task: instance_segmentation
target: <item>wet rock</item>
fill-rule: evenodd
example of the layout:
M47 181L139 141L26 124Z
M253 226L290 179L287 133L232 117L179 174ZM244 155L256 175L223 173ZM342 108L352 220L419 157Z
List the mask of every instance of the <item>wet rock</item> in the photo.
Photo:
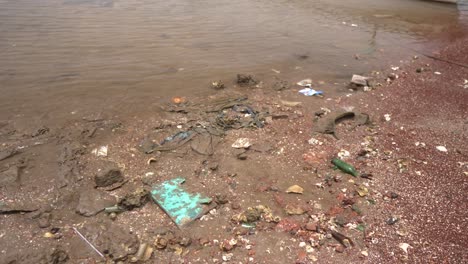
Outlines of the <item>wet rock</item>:
M17 154L19 152L15 150L3 150L1 151L0 152L0 161L7 159Z
M118 205L123 208L127 210L133 210L134 208L138 208L144 206L149 199L149 192L147 189L143 188L137 188L134 192L126 194L123 198L119 199Z
M137 236L127 229L125 226L119 225L113 222L108 222L101 225L91 225L80 232L94 245L102 251L100 252L106 252L109 257L115 261L125 260L130 255L134 255L137 251L139 244ZM84 242L80 241L81 245Z
M192 239L188 237L182 237L179 242L179 246L180 245L184 247L187 247L191 245L192 241Z
M399 221L399 218L395 217L391 216L393 217L388 218L386 221L387 224L389 225L393 225Z
M67 263L69 259L69 257L67 253L63 250L59 249L54 249L50 255L48 257L48 262L46 263L58 264Z
M291 204L287 204L289 205L286 205L285 210L288 215L301 215L305 213L305 211L302 207L302 206L295 204L296 205Z
M51 213L43 213L38 220L38 226L41 228L46 228L50 226Z
M393 81L394 80L398 78L398 75L394 73L389 73L387 77L391 80Z
M238 154L237 157L239 160L246 160L248 157L246 153L244 152L245 153Z
M259 82L251 75L242 74L238 74L237 77L237 84L242 87L253 86L257 85Z
M120 169L117 164L113 162L108 161L103 163L101 169L96 174L94 178L95 183L96 187L107 187L112 185L116 183L122 182L124 181L124 177Z
M164 237L158 236L155 240L154 244L156 248L161 250L166 248L168 244L168 240Z
M20 183L19 168L16 166L12 166L6 170L2 172L0 172L0 187L14 186L18 186Z
M215 202L218 204L224 204L228 203L229 199L228 201L227 195L223 194L217 194L215 197Z
M279 232L283 232L296 233L301 227L300 223L291 218L284 218L276 225L275 230Z
M78 204L76 208L76 213L85 216L90 217L88 216L93 216L104 210L105 207L109 207L116 204L116 198L104 192L92 189L94 190L86 190L81 192Z
M311 231L317 232L318 230L318 225L319 224L315 223L309 222L311 223L307 223L305 227L306 230Z

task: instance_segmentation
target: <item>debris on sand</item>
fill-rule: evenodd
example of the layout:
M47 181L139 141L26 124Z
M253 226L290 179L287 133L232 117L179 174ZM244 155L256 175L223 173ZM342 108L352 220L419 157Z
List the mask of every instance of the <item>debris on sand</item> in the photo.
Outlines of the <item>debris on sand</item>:
M96 188L97 187L107 187L112 185L116 183L120 183L124 181L125 180L123 174L117 164L113 162L110 161L106 161L102 163L102 167L100 169L96 174L94 178Z
M438 146L435 148L439 151L444 152L448 152L447 148L444 146Z
M342 171L355 177L359 176L358 175L358 173L355 168L351 165L345 162L340 159L336 158L335 158L333 159L332 160L332 164Z
M104 192L98 190L92 189L90 190L86 190L81 192L77 207L76 208L76 213L88 217L93 216L103 211L107 207L111 206L115 204L116 198Z
M258 80L253 77L255 76L244 74L237 74L237 84L242 87L254 86L258 84L259 82Z
M215 81L211 83L211 87L216 90L221 90L225 88L225 86L223 82L221 81Z
M316 95L318 96L323 95L323 91L316 90L309 88L305 88L298 91L298 92L306 96L316 96Z
M93 154L99 157L107 157L108 153L108 146L101 146L101 147L93 149L92 151L92 155Z
M211 203L211 198L205 197L198 193L192 194L185 191L180 185L185 182L185 178L176 178L164 182L154 187L151 192L151 195L153 199L169 216L178 226L183 226L191 222L200 217L208 211L208 208L203 205L206 204Z
M134 209L137 208L144 206L149 199L149 192L147 189L139 187L135 190L134 191L127 194L123 197L119 199L118 204L119 207L129 211Z
M249 139L247 138L238 138L232 145L233 148L242 149L240 148L246 149L250 147L251 145L251 143Z
M314 132L333 135L334 137L338 139L335 129L336 123L349 118L353 118L355 122L355 126L365 125L370 123L369 115L363 113L359 113L347 111L340 111L328 114L322 118L318 119L315 123L312 130Z
M356 85L363 86L368 86L368 81L370 78L371 77L367 77L359 75L353 75L351 81L351 83Z
M262 220L264 220L267 222L277 222L280 220L278 217L274 217L270 208L266 206L260 205L259 205L255 207L250 207L245 210L245 211L238 215L233 217L233 220L237 222L249 224L252 223Z
M287 193L291 193L302 194L304 190L303 188L297 185L292 185L294 186L290 186L286 191Z

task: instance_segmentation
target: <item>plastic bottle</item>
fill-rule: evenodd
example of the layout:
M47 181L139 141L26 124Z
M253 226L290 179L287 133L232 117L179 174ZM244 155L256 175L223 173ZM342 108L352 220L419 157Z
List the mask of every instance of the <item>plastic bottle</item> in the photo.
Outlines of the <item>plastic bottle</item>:
M351 165L338 158L334 158L332 161L332 165L333 164L342 171L356 177L358 176L358 173L355 168Z

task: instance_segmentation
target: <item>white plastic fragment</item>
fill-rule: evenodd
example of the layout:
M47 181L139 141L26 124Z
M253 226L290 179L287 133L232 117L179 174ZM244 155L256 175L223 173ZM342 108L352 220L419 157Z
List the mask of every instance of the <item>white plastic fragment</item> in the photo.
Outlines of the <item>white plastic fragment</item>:
M389 122L391 119L391 115L389 114L385 114L384 117L385 121Z
M442 152L447 152L448 151L446 147L444 146L437 146L436 149Z
M400 243L399 246L406 254L408 253L407 249L413 246L408 245L410 244L404 243Z
M354 74L352 77L351 82L351 83L359 85L366 86L368 85L367 80L370 78L368 77L362 76Z
M339 153L337 154L339 158L340 157L342 159L343 159L350 156L350 152L344 149L341 149Z
M358 27L358 25L356 24L351 24L352 27Z
M238 138L232 145L233 148L239 148L237 149L244 148L249 148L251 145L250 140L247 138Z
M92 150L92 154L93 154L99 157L107 157L108 153L108 146L102 146L98 148Z
M302 80L298 82L297 81L297 85L304 87L308 87L310 88L312 84L312 79L306 79Z
M398 66L396 67L391 67L392 70L395 71L400 69Z
M308 140L308 143L311 145L321 145L324 143L318 140L319 139L312 138Z
M441 75L441 72L436 71L435 73L434 71L434 74L439 75Z

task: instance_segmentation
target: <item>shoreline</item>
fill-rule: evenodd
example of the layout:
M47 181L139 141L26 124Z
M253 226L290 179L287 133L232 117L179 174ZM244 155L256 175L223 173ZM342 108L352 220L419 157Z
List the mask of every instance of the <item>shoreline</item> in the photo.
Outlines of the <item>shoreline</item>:
M1 224L10 232L2 232L3 248L7 263L51 260L90 263L100 259L70 228L75 227L110 259L126 263L134 257L139 247L145 243L155 250L147 262L218 263L225 261L248 263L270 263L274 260L284 263L348 263L405 262L416 263L439 262L456 263L468 260L468 255L464 250L468 242L462 231L468 229L466 203L468 160L467 138L468 96L464 81L468 76L468 69L441 61L421 57L390 72L399 76L388 84L384 81L388 74L376 75L383 85L369 92L353 91L349 97L328 98L300 97L295 86L278 92L266 88L239 87L225 89L208 98L185 98L187 104L168 104L163 112L154 109L154 114L124 122L117 117L107 119L100 115L75 120L65 127L51 130L40 126L31 131L22 131L9 122L0 125L3 149L18 151L2 159L2 206ZM247 127L226 129L212 155L200 155L193 150L206 151L200 139L195 147L190 143L170 150L146 154L138 147L146 138L158 143L178 131L185 131L212 123L223 111L219 109L216 115L206 109L221 98L236 98L246 95L251 108L261 117L264 127L249 119ZM114 216L101 211L105 207L116 203L141 188L149 191L156 184L181 176L185 178L184 186L191 191L211 197L216 208L186 228L178 228L165 212L146 195L126 211ZM355 126L352 120L345 121L335 127L340 140L327 135L311 133L316 115L323 107L334 112L342 109L367 113L372 121L371 125ZM113 191L95 187L95 175L110 161L123 173L125 181ZM268 221L264 214L255 221L255 228L242 226L242 222L234 219L250 208L261 205L268 207L281 221ZM468 38L463 38L441 50L437 57L468 64ZM352 176L333 170L329 161L339 153L360 172L373 175L372 179ZM250 138L252 146L245 152L231 146L239 138ZM303 194L291 194L284 191L293 184L303 187ZM354 245L340 244L334 231L350 238ZM107 145L107 155L100 157L92 154L92 150ZM224 113L237 121L244 116L232 111ZM401 243L408 243L407 254L401 247ZM438 151L437 146L444 146L448 152ZM418 74L416 68L426 68Z

